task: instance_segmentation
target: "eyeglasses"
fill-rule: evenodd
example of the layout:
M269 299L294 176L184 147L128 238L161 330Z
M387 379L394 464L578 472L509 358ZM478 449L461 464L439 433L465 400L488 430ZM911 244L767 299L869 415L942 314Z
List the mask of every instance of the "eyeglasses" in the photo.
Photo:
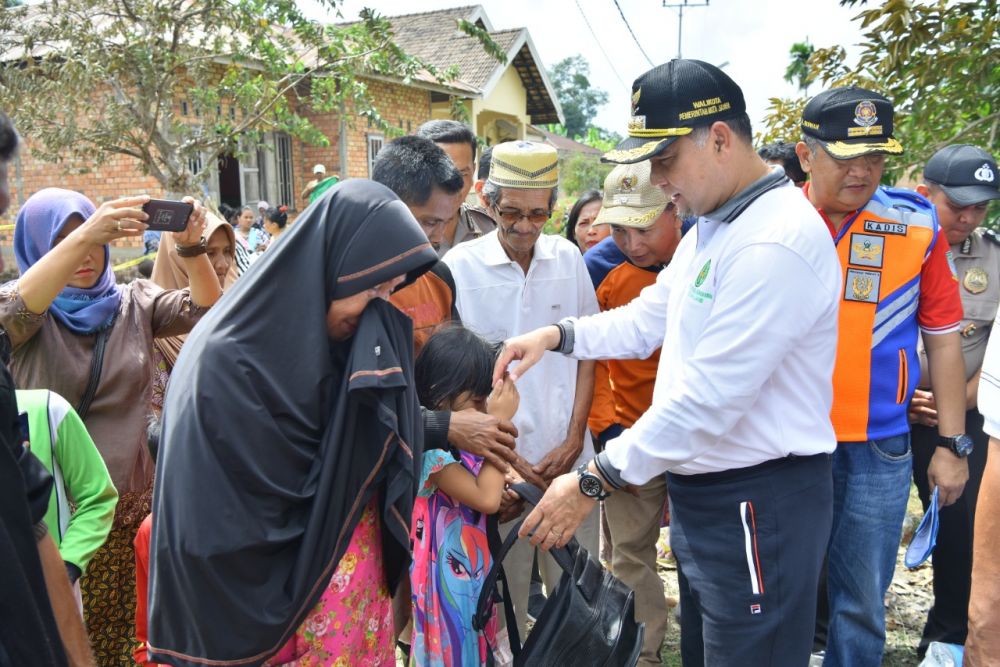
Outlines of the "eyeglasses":
M524 212L518 209L501 209L495 206L495 209L502 220L506 223L511 224L515 224L522 219L526 219L530 224L542 224L549 220L551 216L551 211L540 211Z

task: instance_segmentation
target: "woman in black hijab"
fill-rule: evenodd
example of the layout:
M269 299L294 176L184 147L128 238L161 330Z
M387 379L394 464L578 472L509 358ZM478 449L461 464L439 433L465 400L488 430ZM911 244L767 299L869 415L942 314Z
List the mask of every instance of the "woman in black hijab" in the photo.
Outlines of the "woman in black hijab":
M419 407L412 383L412 321L384 300L395 286L418 277L438 259L414 217L389 189L369 181L353 180L337 185L305 211L278 246L255 263L191 333L175 365L165 403L160 455L157 464L150 583L149 649L151 661L177 665L261 665L301 659L305 650L318 664L394 664L388 596L405 573L409 558L408 531L422 445ZM369 586L357 568L380 564L379 586ZM367 625L359 635L352 625L360 620Z

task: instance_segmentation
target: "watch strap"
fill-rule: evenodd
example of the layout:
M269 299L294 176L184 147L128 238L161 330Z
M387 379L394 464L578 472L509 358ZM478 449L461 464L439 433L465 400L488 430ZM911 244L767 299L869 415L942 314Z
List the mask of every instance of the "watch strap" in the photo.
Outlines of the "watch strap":
M203 236L197 244L188 246L175 245L178 256L182 258L189 258L198 256L207 253L207 239Z

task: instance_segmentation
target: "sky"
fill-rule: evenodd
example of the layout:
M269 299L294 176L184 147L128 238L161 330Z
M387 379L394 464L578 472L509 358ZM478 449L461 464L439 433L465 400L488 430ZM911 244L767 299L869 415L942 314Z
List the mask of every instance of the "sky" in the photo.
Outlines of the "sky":
M771 97L796 97L796 87L782 80L792 44L807 38L817 47L843 45L849 57L856 57L862 37L858 23L850 20L861 10L841 7L837 0L710 0L706 8L701 0L691 0L683 13L682 55L688 58L698 58L721 66L742 87L753 126L759 128ZM631 82L651 67L629 32L613 0L480 0L494 29L526 27L546 68L566 57L581 54L590 64L590 84L609 93L609 100L596 117L594 123L624 135L628 120ZM638 41L655 66L678 56L678 11L663 7L664 0L617 0ZM474 4L476 0L345 0L341 8L345 19L354 19L362 8L370 7L387 16ZM317 20L334 21L313 0L299 0L301 7ZM814 84L809 94L821 92ZM595 39L583 17L597 34ZM684 0L665 0L672 5Z

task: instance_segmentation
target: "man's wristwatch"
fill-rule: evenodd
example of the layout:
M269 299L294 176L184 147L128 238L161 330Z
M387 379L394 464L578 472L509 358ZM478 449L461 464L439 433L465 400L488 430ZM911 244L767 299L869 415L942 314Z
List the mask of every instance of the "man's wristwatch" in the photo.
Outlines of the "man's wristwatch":
M600 501L606 500L611 494L605 491L602 479L597 475L589 471L586 464L582 464L577 470L580 491L586 497Z
M966 458L971 454L974 448L974 442L971 437L965 434L961 434L953 436L938 436L937 446L950 449L954 454L960 458Z

